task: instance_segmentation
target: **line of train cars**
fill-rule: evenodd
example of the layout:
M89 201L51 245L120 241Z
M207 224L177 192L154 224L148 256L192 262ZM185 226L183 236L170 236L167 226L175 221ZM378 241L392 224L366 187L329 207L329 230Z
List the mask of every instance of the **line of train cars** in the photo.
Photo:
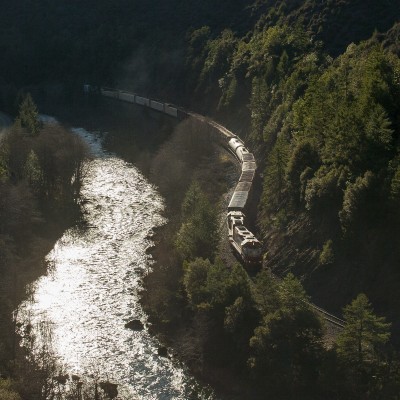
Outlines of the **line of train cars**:
M180 119L191 117L208 124L217 136L221 144L233 154L241 164L241 175L229 203L227 213L228 236L230 244L237 255L248 265L260 265L262 260L262 246L260 242L245 226L245 211L248 204L253 182L255 178L257 165L253 154L249 152L240 138L221 125L203 116L190 111L186 111L176 106L140 96L129 92L113 89L105 88L101 88L100 91L103 96L109 97L151 108L156 111L162 112L172 117ZM91 91L91 87L85 84L84 91L87 92Z

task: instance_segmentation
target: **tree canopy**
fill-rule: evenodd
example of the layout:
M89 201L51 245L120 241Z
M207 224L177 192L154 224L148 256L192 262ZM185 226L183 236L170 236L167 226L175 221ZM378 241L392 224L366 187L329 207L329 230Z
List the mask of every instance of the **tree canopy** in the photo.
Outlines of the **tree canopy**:
M368 299L365 294L360 294L352 302L344 308L343 312L346 323L343 331L339 336L337 342L337 349L339 357L348 363L359 369L363 368L367 364L373 364L378 362L382 359L384 346L388 341L390 337L390 330L391 324L386 322L386 318L376 316Z
M189 260L198 257L213 259L219 241L218 226L218 219L217 210L212 206L196 181L194 181L189 188L185 196L182 207L182 216L183 222L176 236L175 245L178 252L184 260Z

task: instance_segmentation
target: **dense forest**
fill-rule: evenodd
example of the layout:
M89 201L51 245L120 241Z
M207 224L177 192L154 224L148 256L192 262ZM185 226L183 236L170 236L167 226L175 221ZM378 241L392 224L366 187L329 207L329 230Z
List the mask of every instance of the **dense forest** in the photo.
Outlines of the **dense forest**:
M291 271L304 278L305 285L319 302L337 310L359 292L366 291L382 311L397 308L395 278L399 261L398 244L398 174L399 58L382 35L372 32L370 39L358 44L348 42L342 53L334 58L337 47L318 39L309 26L307 31L299 22L289 24L290 16L279 15L271 21L263 15L251 34L239 38L232 30L224 29L218 37L210 38L209 28L201 28L191 33L187 61L191 66L192 82L197 82L194 92L210 99L220 118L243 133L252 144L264 169L262 195L259 207L259 227L266 244L267 264L280 275Z
M252 399L266 391L278 398L398 398L400 367L397 353L400 301L397 292L400 281L400 210L400 39L400 1L348 0L288 0L192 1L87 0L83 2L19 0L15 5L3 4L0 19L0 109L18 117L10 133L2 140L0 160L0 274L12 278L15 269L25 268L20 261L21 254L32 252L44 230L43 210L56 203L55 211L76 208L85 150L59 127L41 126L36 117L37 110L30 96L21 101L21 89L32 92L40 103L67 102L79 96L83 83L122 88L172 101L215 117L244 138L257 157L261 178L256 228L265 248L265 265L282 279L274 279L265 270L251 280L239 264L229 270L218 256L215 196L222 188L207 187L207 179L198 171L182 180L178 173L201 159L174 160L167 145L160 151L151 170L152 178L163 193L172 184L174 196L169 205L179 203L183 207L170 208L172 256L163 260L169 265L148 278L147 309L166 335L176 334L183 316L190 333L180 334L177 346L189 364L197 359L197 373L205 375L209 364L225 378L227 364L233 365L230 372ZM345 317L348 325L332 346L323 344L324 326L307 304L310 299ZM4 366L13 348L10 324L0 354ZM7 316L14 304L7 292L0 311ZM178 133L169 146L184 148L193 144L181 138ZM172 162L176 176L167 175L165 163ZM0 394L13 391L7 380L0 388ZM186 126L187 131L200 132L200 127ZM1 368L0 373L8 374L13 368ZM183 345L193 341L189 349Z

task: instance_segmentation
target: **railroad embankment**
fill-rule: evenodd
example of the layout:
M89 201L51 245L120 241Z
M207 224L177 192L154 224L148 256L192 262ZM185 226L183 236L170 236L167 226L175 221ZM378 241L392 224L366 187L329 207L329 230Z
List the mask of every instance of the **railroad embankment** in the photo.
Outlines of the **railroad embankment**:
M201 131L206 127L193 120L186 120L181 123L164 144L151 162L150 178L158 187L165 199L166 204L165 215L168 222L154 232L153 240L156 245L150 250L155 262L150 273L144 278L144 290L142 294L142 304L148 314L152 333L158 336L163 344L169 347L176 357L185 362L196 376L225 396L234 392L243 394L246 386L229 365L217 365L207 362L210 350L206 348L206 342L211 341L213 321L205 314L200 318L191 308L187 301L182 284L183 272L182 261L175 249L175 243L177 232L182 222L182 203L190 183L196 180L220 215L219 224L221 238L216 257L221 257L227 265L237 262L231 251L227 238L226 219L226 207L240 172L234 157L217 145L208 143ZM163 167L168 160L168 168Z
M248 349L248 341L243 343L243 353L237 350L238 346L231 334L224 332L225 327L220 325L220 311L212 311L206 303L203 310L193 306L189 300L184 282L185 278L185 265L176 250L175 243L178 231L182 223L182 210L186 191L192 181L197 181L207 196L219 211L220 238L216 253L216 259L221 259L225 270L234 277L238 270L234 265L239 263L232 251L227 237L226 216L226 208L240 173L238 164L234 157L219 145L209 143L203 131L204 125L190 119L182 122L152 160L150 168L150 179L158 186L166 201L165 215L168 223L156 230L153 237L155 246L150 250L155 262L150 273L144 278L144 289L142 293L142 304L149 317L151 332L158 337L164 345L170 348L170 353L186 363L197 378L212 386L222 398L237 399L247 398L261 399L263 388L255 387L253 378L247 369L243 369ZM241 320L242 329L234 334L240 341L250 337L253 333L258 316L249 312L249 321ZM325 343L332 343L337 332L330 326L325 337ZM246 277L242 282L249 282Z

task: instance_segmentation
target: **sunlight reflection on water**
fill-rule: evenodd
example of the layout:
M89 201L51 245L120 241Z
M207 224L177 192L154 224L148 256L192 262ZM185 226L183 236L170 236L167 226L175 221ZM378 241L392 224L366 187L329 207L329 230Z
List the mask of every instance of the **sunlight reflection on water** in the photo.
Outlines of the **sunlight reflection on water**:
M52 267L47 275L40 278L34 285L32 301L23 303L20 307L20 320L25 322L28 315L33 326L46 318L53 326L53 346L58 357L71 373L85 374L94 373L120 384L132 399L200 399L213 398L208 389L200 390L183 368L168 359L159 357L157 353L158 343L146 330L134 332L125 328L125 323L133 319L140 319L145 325L147 318L138 302L142 276L150 266L151 260L145 250L152 244L148 237L151 229L163 223L161 215L163 199L134 166L102 150L100 135L94 135L82 129L73 130L88 142L95 158L89 162L88 171L81 197L85 200L85 218L88 228L74 228L67 230L48 255L47 260Z

